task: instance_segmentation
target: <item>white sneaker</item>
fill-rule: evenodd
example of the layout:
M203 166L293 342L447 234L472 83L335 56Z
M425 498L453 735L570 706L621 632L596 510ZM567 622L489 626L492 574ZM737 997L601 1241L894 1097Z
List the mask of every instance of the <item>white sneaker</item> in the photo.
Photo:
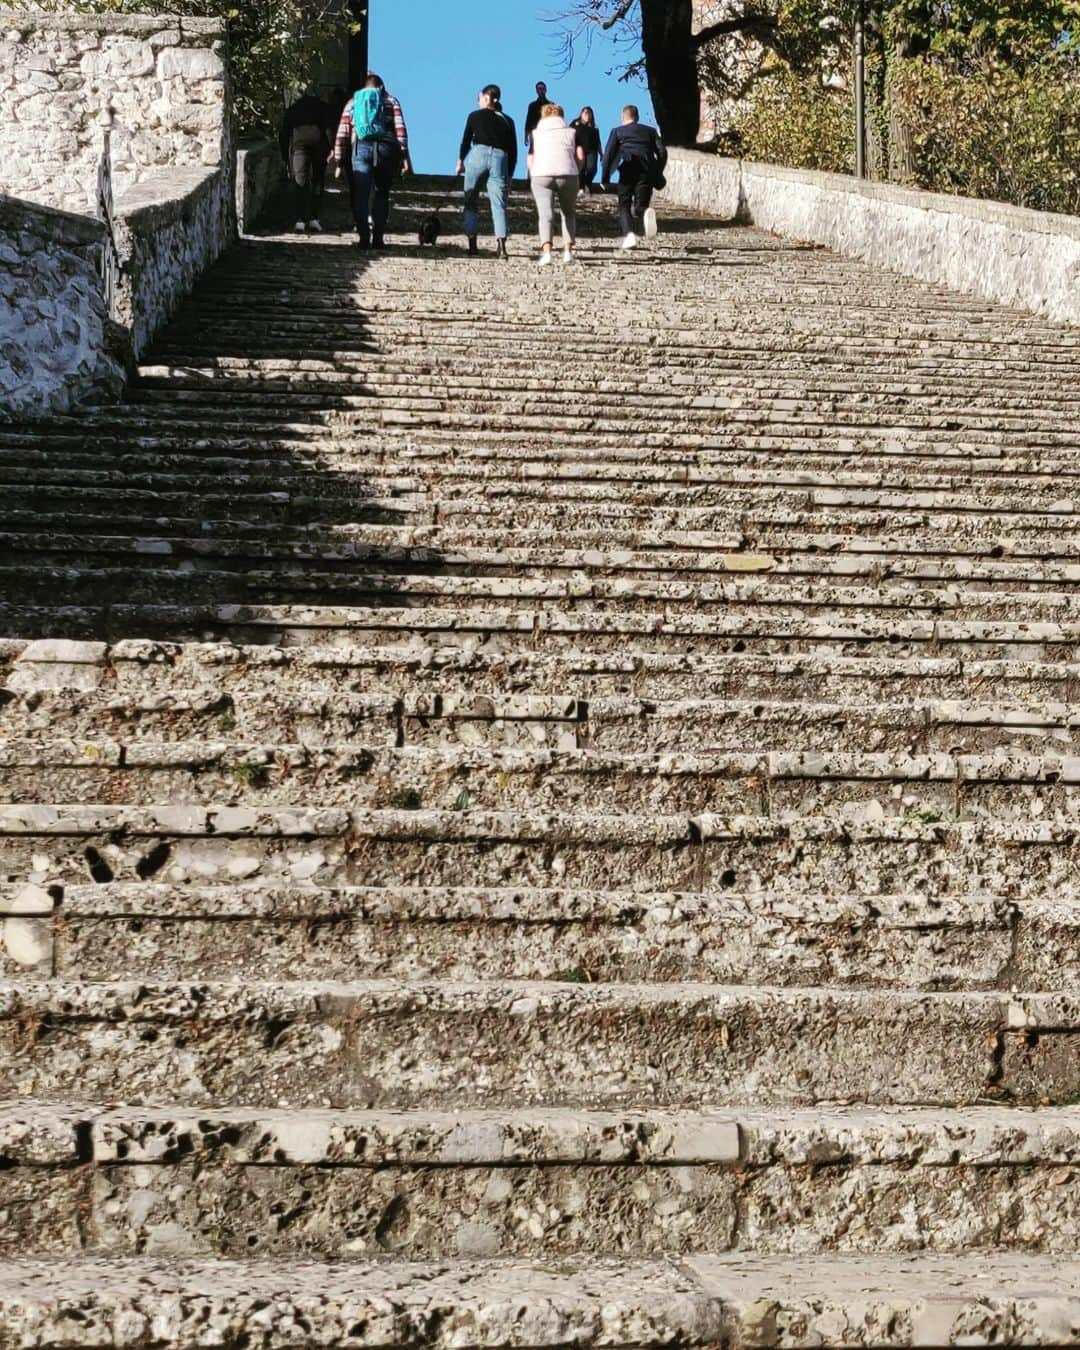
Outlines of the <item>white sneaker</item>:
M298 220L295 225L295 231L301 233L305 232L307 227L306 222Z
M637 247L639 241L636 233L630 232L626 236L622 244L622 250L629 250Z
M316 218L307 223L310 231L314 232L318 232L322 230L321 222Z
M539 266L542 268L551 266L553 263L553 255L551 251L543 251L539 260Z
M650 206L645 212L643 219L646 240L652 240L656 238L658 231L658 223L655 209Z
M575 261L575 256L574 251L570 248L565 248L562 257L562 262L564 265L571 264Z

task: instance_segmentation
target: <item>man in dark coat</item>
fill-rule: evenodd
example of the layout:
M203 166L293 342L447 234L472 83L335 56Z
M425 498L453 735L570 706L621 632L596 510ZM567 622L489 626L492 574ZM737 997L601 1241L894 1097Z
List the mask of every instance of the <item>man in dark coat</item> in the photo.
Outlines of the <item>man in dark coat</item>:
M537 98L529 104L525 120L524 141L526 146L530 148L532 135L541 118L542 109L549 101L546 83L540 80L535 86Z
M321 229L319 217L327 160L331 149L329 106L310 89L289 107L284 116L279 136L280 150L292 182L296 203L296 230L301 231Z
M605 151L602 173L602 180L605 190L610 184L613 173L619 172L618 192L620 223L624 236L623 249L636 248L641 236L651 239L657 234L656 214L650 205L655 186L663 186L662 177L668 158L667 151L656 129L641 122L638 108L632 104L623 109L621 125L612 130Z

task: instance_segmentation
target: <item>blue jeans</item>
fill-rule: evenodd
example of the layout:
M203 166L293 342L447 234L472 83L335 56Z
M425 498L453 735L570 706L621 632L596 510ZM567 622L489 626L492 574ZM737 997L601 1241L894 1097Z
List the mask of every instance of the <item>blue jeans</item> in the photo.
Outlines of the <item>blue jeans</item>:
M474 145L469 151L465 161L464 206L464 231L467 236L474 237L478 234L478 211L480 195L486 185L490 202L496 239L506 239L508 235L506 204L509 187L508 155L505 151L488 146Z
M401 161L397 146L382 142L358 141L353 148L351 183L352 208L360 243L366 246L372 242L372 232L377 243L381 243L388 223L390 206L390 192Z

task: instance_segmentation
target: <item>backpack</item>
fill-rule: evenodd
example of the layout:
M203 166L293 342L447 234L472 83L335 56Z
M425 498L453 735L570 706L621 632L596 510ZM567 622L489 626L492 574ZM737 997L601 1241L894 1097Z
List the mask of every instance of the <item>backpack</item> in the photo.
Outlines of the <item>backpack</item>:
M384 138L386 133L385 116L385 103L382 90L375 88L365 88L355 93L353 105L353 124L354 136L357 141L376 142Z

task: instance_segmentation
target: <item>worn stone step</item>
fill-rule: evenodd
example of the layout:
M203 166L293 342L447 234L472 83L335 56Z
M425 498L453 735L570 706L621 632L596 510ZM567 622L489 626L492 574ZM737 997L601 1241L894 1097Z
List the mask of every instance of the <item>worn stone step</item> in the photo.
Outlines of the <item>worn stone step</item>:
M0 884L0 973L71 979L292 979L305 976L339 979L527 979L584 983L712 981L716 983L944 990L1022 988L1035 991L1071 989L1080 975L1077 941L1080 907L1072 885L1052 897L1017 900L964 893L856 896L713 890L698 893L598 892L528 888L277 886L248 882L202 885L196 880L173 880L172 850L161 848L141 871L152 879L110 884Z
M985 892L1024 899L1071 884L1078 838L1077 820L1065 817L1043 822L1007 817L965 821L906 818L863 806L807 817L718 816L538 811L426 810L412 803L393 809L300 808L184 805L160 806L7 805L0 807L0 880L43 885L137 880L169 864L168 879L231 883L252 877L265 884L453 886L466 874L474 885L689 891L783 889L793 894L874 895L927 888L928 894Z
M928 586L902 577L875 585L845 584L849 578L767 577L771 558L736 554L720 579L641 574L465 575L356 568L317 571L298 562L289 569L188 570L166 566L74 568L50 566L28 556L0 566L0 593L19 595L22 605L49 604L61 593L67 606L109 604L115 595L124 595L124 608L202 607L251 612L338 606L349 627L373 608L390 614L405 605L418 617L437 609L447 610L449 625L488 604L493 610L483 628L498 628L505 614L523 613L532 624L538 605L541 618L614 626L629 612L634 628L683 618L702 624L730 627L744 615L748 626L770 622L777 628L809 619L889 624L895 614L898 630L918 620L988 627L996 620L1019 629L1069 628L1080 613L1080 593L1070 590L987 589L959 584Z
M1065 1110L758 1110L608 1113L579 1111L343 1112L221 1111L209 1115L186 1108L62 1108L30 1105L4 1109L0 1129L7 1143L0 1186L12 1217L0 1240L6 1255L87 1250L126 1255L247 1258L294 1256L353 1259L388 1253L414 1259L626 1253L773 1253L964 1251L1076 1252L1080 1219L1068 1182L1080 1157L1080 1112ZM39 1238L42 1212L60 1219ZM851 1224L855 1206L865 1222Z
M821 617L769 616L747 605L745 614L698 614L689 607L667 614L617 608L565 609L422 607L319 606L242 604L203 606L104 604L98 607L76 605L0 605L0 632L31 638L123 639L135 636L170 640L265 645L410 642L418 646L504 653L544 650L652 653L712 656L726 652L787 655L829 651L841 655L936 656L961 653L966 659L1071 661L1080 639L1080 625L1045 621L955 619L938 617L939 593L928 593L926 617L912 619L851 612L842 621Z
M218 1327L258 1350L310 1350L332 1343L366 1348L431 1346L431 1350L485 1350L496 1343L517 1350L559 1350L569 1344L639 1347L731 1345L735 1350L767 1343L776 1350L803 1350L807 1344L827 1344L841 1350L917 1350L978 1334L988 1343L1013 1347L1075 1346L1080 1340L1080 1263L1068 1257L1017 1254L752 1256L742 1253L659 1259L576 1257L559 1260L463 1260L426 1263L395 1259L332 1265L303 1261L213 1261L107 1257L23 1258L0 1263L0 1326L13 1343L60 1343L76 1328L83 1346L142 1350L149 1325L161 1350L187 1350Z
M383 746L539 748L627 754L725 752L800 754L803 759L762 766L762 773L889 777L889 765L871 757L892 752L900 757L978 755L1007 750L1015 755L992 768L929 761L919 769L897 768L901 777L981 781L1030 779L1071 781L1068 756L1080 727L1080 717L1067 703L1016 696L1011 702L983 697L977 676L968 679L969 699L920 698L914 688L892 701L866 699L855 671L835 684L846 699L790 701L780 697L650 697L630 692L570 693L588 677L562 662L563 694L516 693L504 670L501 694L463 688L450 665L442 682L435 669L430 688L418 683L398 694L354 692L333 687L331 659L298 665L295 683L281 678L271 690L246 676L260 669L258 662L223 663L164 679L155 691L139 680L129 692L116 692L114 672L103 663L84 666L44 660L33 650L18 659L8 679L0 715L0 735L28 744L60 727L72 738L117 745L205 741L221 745L279 744L318 747L378 749ZM862 769L847 773L837 755L867 756ZM1047 754L1060 760L1035 771L1034 760ZM265 670L282 674L283 662L265 662ZM72 672L91 672L85 685Z
M378 573L390 567L411 574L561 579L568 575L692 582L696 579L751 572L771 581L794 578L849 583L860 578L884 584L927 587L970 584L1013 592L1049 589L1070 593L1080 582L1080 565L1033 556L1004 560L994 557L947 557L888 545L836 549L831 556L815 549L784 548L779 537L769 538L769 553L756 553L735 536L693 548L690 541L645 549L609 535L589 540L580 548L553 548L531 540L542 532L528 530L487 547L445 538L439 530L396 527L398 535L430 535L430 543L402 544L393 540L394 526L371 527L369 541L358 528L343 528L322 539L308 527L295 542L270 542L262 532L247 540L229 535L170 536L148 521L148 533L103 534L46 531L26 520L27 529L0 534L0 564L8 570L23 565L92 573L121 566L133 574L160 571L167 558L177 577L185 572L223 586L231 572L243 572L256 585L269 579L267 560L278 560L282 585L302 570L311 587L332 590L346 569L351 577L358 566ZM1064 542L1044 544L1045 551L1064 552ZM1039 541L1025 545L1025 553L1038 555Z
M30 689L97 688L108 681L127 694L172 693L185 688L219 694L260 690L264 695L376 693L394 698L425 697L433 710L435 698L545 696L590 698L630 694L642 699L739 698L762 701L800 700L810 690L816 700L846 705L933 699L985 702L988 689L1003 708L1025 703L1068 703L1080 696L1080 665L1054 662L966 660L941 656L907 659L883 656L721 654L706 656L627 652L549 651L488 654L423 645L249 646L128 640L110 646L89 644L74 651L84 664L64 666L54 646L23 643L11 648L10 660L24 658L17 679ZM73 716L73 709L65 704L63 716Z
M553 748L539 748L528 731L511 733L509 749L498 732L490 736L497 748L475 744L389 747L323 738L319 744L218 741L0 740L0 763L8 802L238 805L288 808L300 793L310 806L505 811L678 812L758 815L783 820L837 811L853 819L880 819L887 815L929 823L986 819L1072 823L1080 807L1080 755L1038 755L1010 749L987 755L893 751L866 754L795 750L758 753L721 751L638 753L577 748L574 726L545 733Z
M1080 1087L1080 1006L1072 994L756 988L692 984L364 981L86 983L51 980L0 983L0 1088L6 1096L54 1098L73 1089L89 1102L169 1105L392 1108L526 1105L667 1106L856 1103L944 1105L997 1099L1027 1105L1072 1101Z
M1080 399L1056 379L1018 378L1001 375L989 385L983 373L955 371L948 377L928 373L909 379L847 371L806 378L812 368L792 362L779 377L754 372L751 365L716 358L699 363L692 376L677 376L668 365L642 363L639 383L632 389L603 369L593 374L587 352L580 364L567 369L563 353L545 346L535 363L504 363L504 383L494 388L481 362L455 361L452 378L435 357L424 365L422 383L414 370L386 367L340 353L334 360L207 359L194 353L188 363L140 364L137 392L175 390L276 390L301 393L348 391L355 387L369 393L407 395L416 399L480 393L495 398L525 394L545 398L558 407L559 391L591 394L590 406L654 407L687 403L719 410L768 411L800 400L815 407L899 412L907 417L924 410L935 416L970 415L972 395L979 400L980 411L1016 414L1018 405L1032 413L1032 424L1077 409ZM708 387L735 369L740 375L738 391Z

